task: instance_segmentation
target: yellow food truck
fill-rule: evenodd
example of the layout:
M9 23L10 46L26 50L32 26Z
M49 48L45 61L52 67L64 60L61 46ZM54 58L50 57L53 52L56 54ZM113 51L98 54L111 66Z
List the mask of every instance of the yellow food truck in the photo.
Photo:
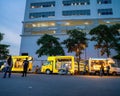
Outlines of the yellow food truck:
M19 72L23 71L23 62L27 57L29 61L28 71L31 71L32 69L32 64L33 66L32 62L33 58L30 56L12 56L13 64L12 71ZM3 64L0 69L3 70L4 68L4 64Z
M45 73L48 74L52 73L63 74L74 74L78 72L78 64L75 62L74 57L75 56L50 56L46 59L48 60L44 63L43 64L41 67L41 73ZM82 70L81 67L80 69Z

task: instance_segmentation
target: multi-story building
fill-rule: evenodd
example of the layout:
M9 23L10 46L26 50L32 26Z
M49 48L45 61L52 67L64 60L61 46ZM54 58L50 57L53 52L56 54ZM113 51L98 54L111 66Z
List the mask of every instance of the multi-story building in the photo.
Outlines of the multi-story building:
M21 41L20 54L28 54L32 56L36 59L38 59L38 56L36 55L36 51L39 47L36 42L42 36L47 33L60 38L60 42L61 41L67 38L66 31L72 29L80 29L84 30L85 33L89 32L89 30L100 24L105 24L109 25L113 24L120 23L120 12L119 8L120 0L26 0L26 6L24 19L23 24L23 28L21 36ZM89 46L83 54L83 59L85 55L86 57L86 58L99 56L98 55L98 53L94 48L92 43L89 43ZM69 52L68 54L66 50L66 55L67 55L71 54ZM44 56L40 58L43 59L46 57Z

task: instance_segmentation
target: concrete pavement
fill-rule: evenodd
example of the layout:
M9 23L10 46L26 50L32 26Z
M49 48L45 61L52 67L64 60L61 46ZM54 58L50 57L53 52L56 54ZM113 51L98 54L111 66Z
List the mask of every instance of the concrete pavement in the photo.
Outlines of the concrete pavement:
M120 96L120 76L116 77L110 76L102 76L104 77L96 76L83 76L79 75L75 76L57 75L53 75L37 74L28 74L28 76L26 77L21 77L22 74L18 73L13 73L11 78L2 78L3 73L0 73L0 96Z

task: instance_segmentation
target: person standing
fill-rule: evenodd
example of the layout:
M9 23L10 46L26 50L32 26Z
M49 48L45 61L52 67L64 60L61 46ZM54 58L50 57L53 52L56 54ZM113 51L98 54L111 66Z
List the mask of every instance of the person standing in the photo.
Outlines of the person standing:
M35 68L35 74L37 74L39 70L39 68L38 64Z
M7 72L8 74L9 79L11 76L11 72L13 64L12 58L11 54L10 57L9 55L5 63L5 70L3 78L6 78Z
M100 76L103 76L104 74L104 65L102 64L100 68Z
M107 75L109 75L110 67L108 64L107 69Z
M27 75L27 71L29 64L28 58L26 58L23 62L23 70L22 74L23 72L22 77L26 76L24 77L26 77Z

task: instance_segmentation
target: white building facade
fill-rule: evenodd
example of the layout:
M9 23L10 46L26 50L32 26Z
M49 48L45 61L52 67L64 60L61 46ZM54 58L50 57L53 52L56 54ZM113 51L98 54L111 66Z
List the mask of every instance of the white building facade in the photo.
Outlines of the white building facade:
M120 5L120 0L26 0L26 6L24 19L23 23L23 27L21 37L20 55L21 54L27 54L33 56L35 60L42 60L46 59L46 56L43 56L40 58L39 59L37 54L36 56L36 51L39 47L36 42L42 36L47 33L52 35L60 38L60 42L67 38L66 32L67 30L76 29L80 29L84 30L84 32L88 33L90 29L94 28L95 27L100 24L105 24L110 25L118 23L120 23L120 10L119 3ZM97 57L99 56L98 51L94 49L93 44L89 42L89 46L86 50L82 55L82 58ZM67 53L67 51L66 50L66 55L70 55L72 53Z

